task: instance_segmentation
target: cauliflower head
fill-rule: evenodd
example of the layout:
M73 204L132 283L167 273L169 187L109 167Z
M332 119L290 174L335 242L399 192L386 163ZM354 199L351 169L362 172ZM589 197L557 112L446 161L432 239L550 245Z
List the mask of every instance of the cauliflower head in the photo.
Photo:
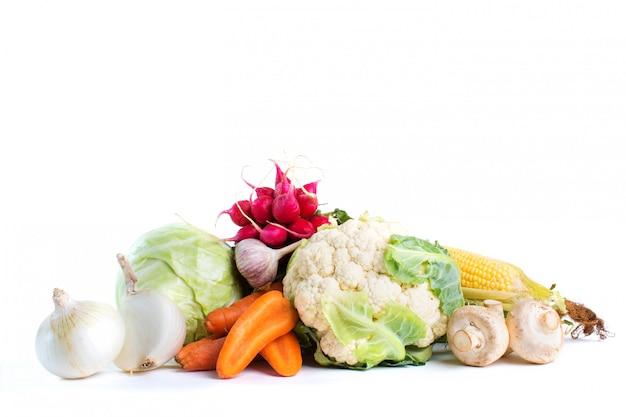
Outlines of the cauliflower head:
M283 281L283 293L296 307L301 321L317 344L316 360L323 364L362 369L380 365L423 364L430 358L433 343L446 333L448 320L454 310L463 304L459 268L443 247L408 235L401 224L365 215L318 231L298 248L291 257Z

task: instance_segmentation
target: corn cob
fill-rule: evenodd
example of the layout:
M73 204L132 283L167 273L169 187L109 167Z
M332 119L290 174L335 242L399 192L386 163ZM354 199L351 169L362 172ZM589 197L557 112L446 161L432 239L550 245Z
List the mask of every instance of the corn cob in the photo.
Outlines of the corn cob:
M597 316L592 310L580 303L575 302L562 297L558 291L554 290L554 285L548 288L532 280L518 266L499 260L467 251L445 246L448 253L457 263L461 272L461 286L466 304L481 304L488 299L502 301L504 311L508 312L517 301L526 298L533 298L550 305L556 310L563 319L563 323L570 327L565 332L571 334L572 338L577 338L581 335L588 336L595 333L602 339L614 335L605 328L604 320Z
M532 280L517 266L506 262L463 250L450 247L446 247L450 255L457 263L461 272L461 285L464 297L468 303L480 303L486 299L494 299L502 302L505 312L509 310L515 302L521 299L530 297L551 305L561 314L565 314L566 309L564 300L558 292L552 288L548 288Z

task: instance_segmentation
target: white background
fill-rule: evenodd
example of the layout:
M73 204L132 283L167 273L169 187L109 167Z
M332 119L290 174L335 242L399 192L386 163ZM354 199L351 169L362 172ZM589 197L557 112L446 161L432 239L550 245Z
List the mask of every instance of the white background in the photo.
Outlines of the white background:
M623 312L625 268L626 150L626 3L613 1L338 2L84 1L0 1L0 7L0 264L3 286L0 308L0 414L99 415L272 412L283 415L382 412L476 415L625 415L611 382L624 377ZM170 367L132 378L111 369L86 380L65 382L45 372L34 356L34 337L40 322L52 311L51 289L61 286L75 298L112 302L117 252L126 250L141 233L182 218L225 237L230 233L226 220L215 223L216 215L246 191L239 174L244 165L265 166L270 158L283 159L305 154L325 174L317 192L328 208L341 207L356 215L365 211L404 223L415 235L513 262L546 286L555 282L563 295L592 307L616 336L606 339L568 340L557 362L543 366L527 365L511 356L485 369L463 367L446 354L436 355L426 366L362 372L307 368L293 378L280 379L255 368L228 382L204 373L189 374Z

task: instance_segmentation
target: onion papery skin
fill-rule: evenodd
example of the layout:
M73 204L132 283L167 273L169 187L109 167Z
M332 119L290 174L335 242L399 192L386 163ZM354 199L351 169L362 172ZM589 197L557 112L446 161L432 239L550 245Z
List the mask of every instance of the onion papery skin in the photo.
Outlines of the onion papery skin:
M171 360L183 345L186 333L186 319L179 307L168 297L154 290L143 290L127 295L119 306L119 311L125 323L126 333L124 345L113 363L123 371L131 373L156 369Z
M111 306L105 303L93 301L79 301L70 299L63 290L55 289L54 293L55 307L54 311L42 321L37 331L35 347L37 357L42 366L51 373L64 379L77 379L91 376L107 367L118 355L124 343L125 335L125 324L120 314ZM65 300L57 302L57 296Z

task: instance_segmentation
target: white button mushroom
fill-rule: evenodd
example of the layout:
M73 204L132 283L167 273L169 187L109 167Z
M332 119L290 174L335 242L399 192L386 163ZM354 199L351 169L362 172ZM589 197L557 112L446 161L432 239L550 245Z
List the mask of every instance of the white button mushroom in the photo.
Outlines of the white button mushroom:
M509 346L509 335L506 327L502 303L494 300L485 300L483 306L475 305L469 305L458 308L451 317L447 333L447 337L450 348L454 355L463 363L467 365L480 367L489 365L504 355Z
M563 345L564 336L559 314L549 305L533 299L528 299L517 302L508 314L505 321L509 333L510 347L514 352L527 361L532 363L543 364L553 361L558 355Z

